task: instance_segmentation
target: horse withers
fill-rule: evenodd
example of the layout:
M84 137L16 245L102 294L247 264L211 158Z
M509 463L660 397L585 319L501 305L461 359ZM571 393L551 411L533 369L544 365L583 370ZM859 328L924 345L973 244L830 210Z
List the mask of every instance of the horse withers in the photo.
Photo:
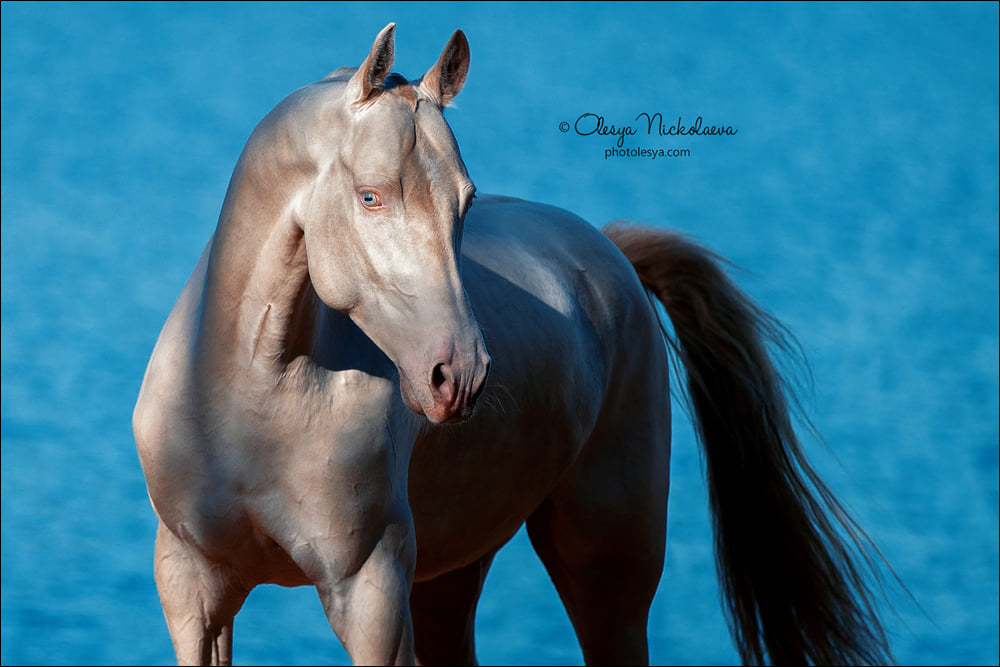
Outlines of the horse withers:
M394 24L381 31L360 68L343 68L289 95L254 129L235 168L214 234L170 314L152 353L132 419L137 447L156 517L155 577L178 663L230 664L234 618L252 588L266 583L315 586L333 631L356 664L475 663L474 618L479 596L494 554L524 525L569 614L587 662L647 663L647 617L663 569L670 454L669 344L686 371L693 414L706 458L720 577L735 640L745 662L879 663L890 656L853 544L861 534L806 461L791 425L783 383L769 359L768 343L782 341L780 326L739 292L711 253L675 234L631 225L596 229L565 210L511 198L478 196L442 111L463 86L470 61L464 33L456 31L435 64L416 82L392 73ZM648 295L660 299L673 325L673 334L663 327Z

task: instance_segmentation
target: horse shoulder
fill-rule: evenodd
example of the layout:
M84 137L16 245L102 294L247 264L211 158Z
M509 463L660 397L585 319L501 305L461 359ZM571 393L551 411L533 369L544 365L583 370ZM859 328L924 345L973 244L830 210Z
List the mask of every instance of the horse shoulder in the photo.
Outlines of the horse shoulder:
M202 293L213 239L210 239L195 268L177 299L159 335L145 372L133 414L133 429L142 463L153 458L154 450L160 446L181 419L186 418L185 397L190 388L192 360Z

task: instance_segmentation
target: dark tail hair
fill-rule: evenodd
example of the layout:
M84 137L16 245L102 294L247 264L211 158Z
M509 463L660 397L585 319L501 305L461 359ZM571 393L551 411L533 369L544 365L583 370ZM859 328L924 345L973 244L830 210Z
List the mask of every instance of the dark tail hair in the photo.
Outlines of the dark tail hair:
M793 429L787 393L796 409L798 405L767 353L768 342L787 352L792 338L776 320L753 303L721 270L722 258L675 233L615 223L602 230L632 263L644 287L662 303L673 325L674 337L663 327L664 336L686 370L688 400L705 457L710 499L714 520L716 563L730 628L744 664L878 664L892 662L892 655L861 566L878 575L872 557L863 550L871 542L810 466Z

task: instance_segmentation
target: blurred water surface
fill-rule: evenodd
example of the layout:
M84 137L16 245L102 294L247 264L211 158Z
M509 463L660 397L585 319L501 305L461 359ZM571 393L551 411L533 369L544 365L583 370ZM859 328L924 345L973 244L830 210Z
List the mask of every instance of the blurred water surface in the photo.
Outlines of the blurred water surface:
M434 62L454 28L464 29L473 49L469 82L447 114L479 190L539 200L570 209L598 225L621 217L685 231L739 264L738 282L795 331L811 363L815 384L804 405L832 449L808 443L817 467L864 525L927 614L891 585L887 620L899 661L905 664L998 664L998 4L890 4L320 3L2 3L2 16L2 663L69 664L167 664L174 659L152 578L153 517L132 441L129 419L146 361L164 319L212 231L234 163L255 123L285 95L340 66L360 64L380 28L398 22L396 71L416 79ZM654 663L721 664L737 661L718 604L705 488L690 425L677 411L666 568L648 626ZM481 663L578 664L582 657L555 592L522 532L499 556L486 585L477 624ZM257 588L236 621L235 661L242 664L347 662L312 589ZM614 139L559 131L586 112L626 125L642 112L735 127L736 135L717 137L627 137L626 147L689 149L688 158L604 158Z

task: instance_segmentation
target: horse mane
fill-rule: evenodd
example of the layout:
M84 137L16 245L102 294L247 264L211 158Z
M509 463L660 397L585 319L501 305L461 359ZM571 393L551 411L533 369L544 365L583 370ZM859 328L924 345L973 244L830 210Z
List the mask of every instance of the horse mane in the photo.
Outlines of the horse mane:
M322 81L349 80L358 69L357 67L348 67L344 66L332 71L323 77Z
M410 103L411 107L415 107L418 97L415 83L410 81L404 76L396 72L391 72L385 78L382 85L382 91L392 92ZM324 76L321 82L348 82L360 68L354 67L341 67Z

